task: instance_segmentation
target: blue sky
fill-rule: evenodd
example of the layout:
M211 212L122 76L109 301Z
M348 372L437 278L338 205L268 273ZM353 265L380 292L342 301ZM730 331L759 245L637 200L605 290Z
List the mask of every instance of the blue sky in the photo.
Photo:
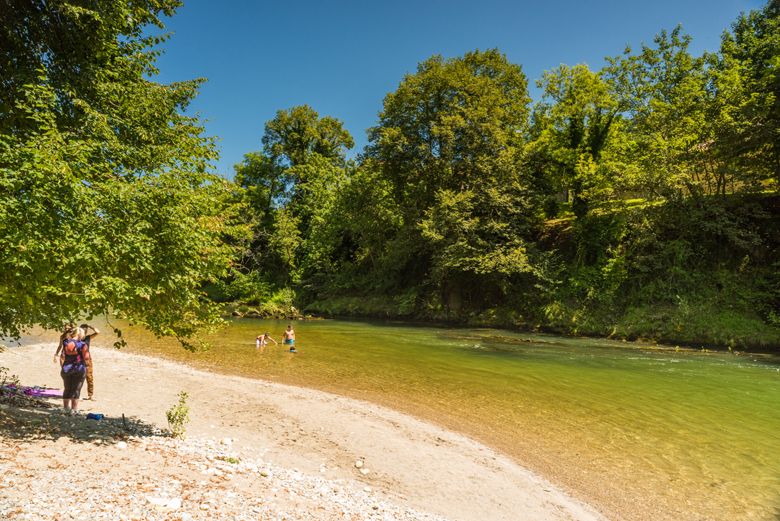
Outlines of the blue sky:
M164 44L158 81L168 82L203 77L209 79L188 112L197 112L206 122L207 133L218 137L221 154L216 171L232 179L233 167L248 152L260 149L264 123L278 110L307 103L321 114L340 118L356 140L355 154L366 144L366 129L375 124L384 96L395 89L405 74L415 71L417 63L436 53L450 58L475 49L499 48L513 62L521 65L529 80L531 97L539 97L534 83L544 71L560 64L586 63L596 70L603 65L603 57L619 54L627 44L636 48L663 29L671 29L679 23L693 38L692 51L717 50L721 34L741 12L762 7L764 2L753 0L682 0L624 1L612 0L518 1L498 0L466 1L456 0L338 1L243 1L185 0L185 5L165 23L173 38Z

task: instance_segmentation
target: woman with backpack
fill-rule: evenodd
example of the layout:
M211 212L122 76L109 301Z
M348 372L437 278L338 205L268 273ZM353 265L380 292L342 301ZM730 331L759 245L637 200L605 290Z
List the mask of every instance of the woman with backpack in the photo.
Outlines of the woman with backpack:
M87 366L90 357L88 345L78 339L82 335L81 328L70 328L66 330L62 345L62 349L60 354L61 376L63 380L63 405L66 412L71 413L76 411L78 407L78 400L80 396L80 391L85 379Z

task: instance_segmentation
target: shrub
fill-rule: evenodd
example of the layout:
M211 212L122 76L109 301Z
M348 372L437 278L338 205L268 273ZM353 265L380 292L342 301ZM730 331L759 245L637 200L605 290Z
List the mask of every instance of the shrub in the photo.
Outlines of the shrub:
M178 403L172 406L166 413L169 429L173 437L180 438L184 438L187 423L189 423L189 408L186 402L188 397L188 393L181 391L178 396L179 398Z
M256 272L252 272L245 274L235 271L233 279L229 282L223 283L222 290L226 299L252 305L257 305L264 302L270 298L272 294L272 287L268 282L264 281L260 273Z

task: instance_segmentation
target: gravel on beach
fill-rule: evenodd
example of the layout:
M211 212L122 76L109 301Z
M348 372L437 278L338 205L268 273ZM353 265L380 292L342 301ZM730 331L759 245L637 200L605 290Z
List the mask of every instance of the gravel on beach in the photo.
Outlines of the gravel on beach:
M251 454L235 450L232 438L203 438L175 439L153 426L134 419L108 418L99 421L88 419L83 414L67 415L60 409L27 408L0 404L0 520L113 520L176 521L221 519L240 520L440 520L444 518L400 506L358 482L340 479L333 480L277 466L261 458L262 448Z

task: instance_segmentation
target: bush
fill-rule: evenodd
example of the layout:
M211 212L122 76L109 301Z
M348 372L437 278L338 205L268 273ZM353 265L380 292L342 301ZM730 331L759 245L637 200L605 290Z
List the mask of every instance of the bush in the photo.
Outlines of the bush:
M270 284L262 279L260 273L256 272L251 272L247 274L236 272L233 279L229 282L223 283L222 288L225 297L229 300L251 305L257 305L267 301L272 295L272 289Z
M189 395L183 391L178 394L179 399L177 404L173 405L166 413L169 429L173 437L178 438L183 438L185 434L186 424L189 423L189 408L186 402Z

